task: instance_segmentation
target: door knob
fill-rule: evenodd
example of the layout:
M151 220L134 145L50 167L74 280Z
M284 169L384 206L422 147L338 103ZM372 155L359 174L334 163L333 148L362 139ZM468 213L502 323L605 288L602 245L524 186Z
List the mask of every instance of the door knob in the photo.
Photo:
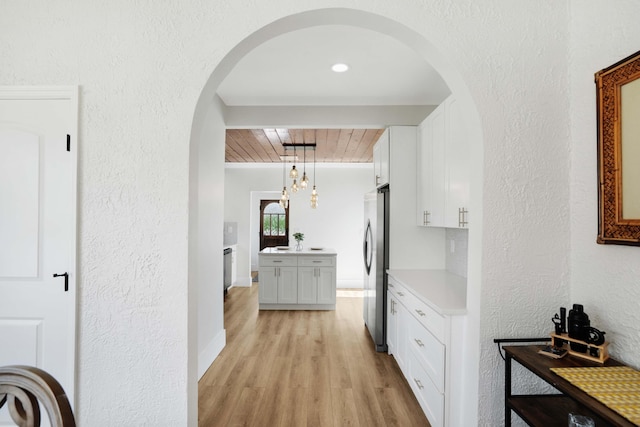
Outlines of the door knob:
M65 287L65 292L67 292L69 287L69 274L66 272L62 274L53 274L54 279L55 278L59 277L63 277L65 278L65 282L64 289Z

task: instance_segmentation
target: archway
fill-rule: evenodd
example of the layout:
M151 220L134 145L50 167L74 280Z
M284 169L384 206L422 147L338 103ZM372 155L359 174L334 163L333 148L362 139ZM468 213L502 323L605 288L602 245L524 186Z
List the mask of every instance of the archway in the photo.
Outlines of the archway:
M466 363L463 369L466 394L462 399L466 410L467 424L473 425L477 416L478 386L481 265L482 207L482 169L483 161L482 136L479 115L466 84L458 72L434 46L420 34L397 22L385 17L354 9L333 8L308 11L282 18L258 30L243 40L227 54L213 72L203 88L195 109L190 141L189 242L189 310L188 317L189 339L189 395L190 417L197 417L197 382L201 371L210 364L224 346L224 331L222 323L222 295L211 294L203 284L206 277L214 276L222 271L222 263L217 261L215 249L222 246L222 231L223 213L219 211L224 202L224 124L221 101L216 97L216 89L237 63L249 52L262 43L281 34L317 25L344 25L363 28L383 33L407 45L438 71L457 98L462 112L467 118L468 134L473 143L471 157L475 160L471 172L471 209L476 212L469 236L467 305L468 311L465 344ZM213 311L212 316L206 319L198 305L206 304ZM212 322L215 330L205 332L201 326L209 327ZM214 241L202 241L205 235Z

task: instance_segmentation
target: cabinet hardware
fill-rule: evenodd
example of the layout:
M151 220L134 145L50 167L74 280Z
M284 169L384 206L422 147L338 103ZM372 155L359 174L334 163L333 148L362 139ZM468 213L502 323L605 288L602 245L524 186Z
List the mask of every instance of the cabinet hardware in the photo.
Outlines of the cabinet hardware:
M424 343L420 340L416 338L414 338L414 340L418 345L420 347L424 347Z
M420 390L424 389L424 386L422 385L420 380L414 378L414 381Z
M273 263L282 263L282 260L273 260Z
M459 219L458 217L459 223L459 227L461 227L462 228L467 226L468 224L468 222L466 216L468 212L468 210L466 208L462 207L463 208L459 208Z
M417 314L418 314L422 317L426 316L426 315L422 310L418 309L415 310Z
M322 263L323 261L318 260L314 260L313 263Z
M424 211L423 214L423 225L429 225L430 223L430 218L429 220L430 212L428 211Z
M65 273L59 274L53 274L54 279L55 278L60 277L64 277L64 288L65 292L67 292L69 288L69 275L66 271Z
M389 288L394 288L394 285L390 283L388 285Z
M401 292L398 292L398 295L402 297L405 295Z
M380 175L376 175L375 178L376 187L378 184L379 186L380 179Z

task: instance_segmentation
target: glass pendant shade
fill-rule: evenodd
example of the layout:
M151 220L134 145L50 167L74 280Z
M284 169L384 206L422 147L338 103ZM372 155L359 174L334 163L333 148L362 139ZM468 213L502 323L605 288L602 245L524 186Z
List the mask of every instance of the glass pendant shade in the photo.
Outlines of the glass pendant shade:
M304 190L305 189L307 188L309 179L308 178L306 174L306 172L304 172L300 183L300 188Z
M294 179L291 187L291 191L292 193L296 193L297 192L299 188L296 179Z
M318 196L317 192L316 187L314 184L313 189L311 195L311 208L315 209L318 205Z
M285 209L288 207L288 201L289 197L285 186L283 188L281 196L279 203L280 206Z
M294 164L289 174L289 177L293 179L296 179L298 176L298 170L297 170L295 165Z

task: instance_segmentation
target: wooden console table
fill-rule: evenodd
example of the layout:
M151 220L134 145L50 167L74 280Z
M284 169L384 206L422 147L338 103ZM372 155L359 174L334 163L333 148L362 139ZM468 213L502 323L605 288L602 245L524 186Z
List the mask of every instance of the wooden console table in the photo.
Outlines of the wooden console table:
M513 411L531 426L540 427L567 426L569 413L584 415L593 418L597 427L615 426L619 427L634 426L636 425L550 370L552 368L586 367L605 366L623 366L623 364L613 359L608 359L604 364L598 363L568 355L560 359L555 359L539 354L538 350L544 347L539 345L528 345L526 346L508 346L502 347L505 351L505 427L511 427L511 411ZM560 394L538 395L513 395L511 388L511 373L512 359L557 389Z

